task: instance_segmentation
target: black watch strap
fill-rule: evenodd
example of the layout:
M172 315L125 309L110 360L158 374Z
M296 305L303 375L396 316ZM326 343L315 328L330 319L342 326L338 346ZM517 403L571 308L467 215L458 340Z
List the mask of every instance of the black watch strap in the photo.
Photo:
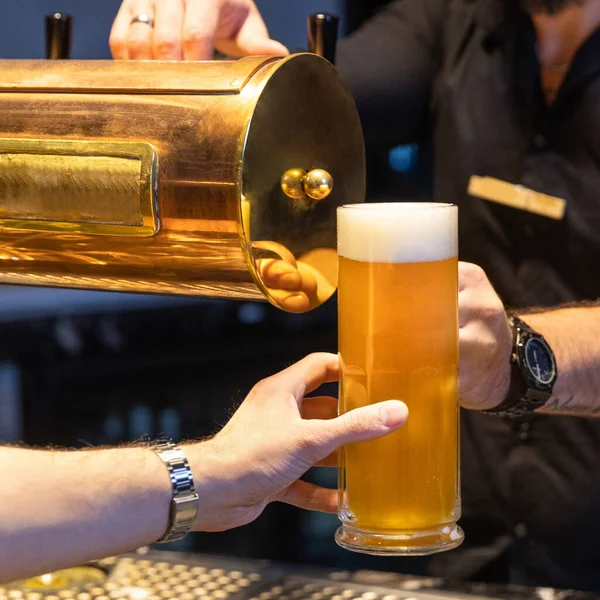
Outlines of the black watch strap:
M515 315L509 315L509 320L513 334L513 346L511 356L510 385L504 400L497 407L482 412L501 417L516 418L526 416L543 406L551 396L551 391L538 390L530 386L524 374L524 367L519 357L518 345L523 335L527 334L542 337Z
M524 398L528 390L528 387L526 382L520 371L519 367L511 356L510 381L508 390L501 404L484 412L492 414L499 414L512 409L518 404L521 399Z

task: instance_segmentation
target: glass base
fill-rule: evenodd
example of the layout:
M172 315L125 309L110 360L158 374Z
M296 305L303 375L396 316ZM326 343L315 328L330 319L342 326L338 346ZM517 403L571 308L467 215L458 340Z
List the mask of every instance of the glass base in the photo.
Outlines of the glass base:
M446 551L457 547L464 541L464 533L457 523L426 531L421 531L409 534L385 534L360 531L344 524L336 531L335 538L336 543L343 548L352 551L367 554L383 556L413 556L426 555Z

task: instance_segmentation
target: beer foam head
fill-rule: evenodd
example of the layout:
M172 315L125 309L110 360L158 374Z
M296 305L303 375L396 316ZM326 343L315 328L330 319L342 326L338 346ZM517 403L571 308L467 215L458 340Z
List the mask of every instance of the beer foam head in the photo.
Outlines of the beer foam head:
M373 203L342 206L337 209L337 224L338 252L340 256L358 261L398 263L440 261L457 256L458 252L457 227L458 211L457 207L449 204L425 203Z

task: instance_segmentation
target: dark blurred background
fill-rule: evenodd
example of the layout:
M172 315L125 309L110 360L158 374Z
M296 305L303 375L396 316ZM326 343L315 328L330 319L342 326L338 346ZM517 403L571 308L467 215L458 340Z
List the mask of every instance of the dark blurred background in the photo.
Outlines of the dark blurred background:
M148 435L166 434L176 439L214 434L255 382L313 351L336 351L336 300L302 317L286 314L266 304L211 301L58 290L0 287L0 440L45 446L51 444L76 447L87 444L115 444ZM382 569L419 573L423 566L415 559L373 559L339 550L333 540L337 517L305 513L283 505L271 505L254 524L226 533L192 535L174 548L243 556L318 563L331 566ZM27 0L21 3L4 1L0 53L2 58L42 58L44 54L44 15L57 11L73 15L73 58L109 59L108 35L121 0ZM320 10L340 14L343 32L354 30L384 1L304 0L300 2L257 0L272 35L293 49L306 47L306 15ZM369 199L416 198L428 195L427 162L418 158L427 154L414 147L403 147L369 157ZM312 472L312 479L328 486L336 486L336 472Z

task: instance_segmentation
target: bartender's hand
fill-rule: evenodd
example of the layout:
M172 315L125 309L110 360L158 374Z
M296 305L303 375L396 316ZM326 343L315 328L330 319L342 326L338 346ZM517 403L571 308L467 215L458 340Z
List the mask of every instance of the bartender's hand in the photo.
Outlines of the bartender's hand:
M460 262L459 267L460 383L461 404L466 408L489 409L498 406L503 400L508 390L510 378L510 356L512 349L512 334L503 303L495 292L484 271L477 265Z
M113 24L109 42L114 59L207 60L212 58L214 48L230 56L259 55L287 55L288 51L281 43L271 39L260 13L252 0L124 0ZM147 15L155 25L132 22L138 15Z
M197 486L201 505L195 528L204 531L224 530L252 522L271 501L281 501L303 508L334 513L337 508L337 490L322 488L299 479L313 464L336 465L335 451L344 444L374 439L395 431L405 423L408 415L407 407L401 402L393 400L357 409L337 417L337 399L330 397L304 397L324 383L338 380L339 369L337 355L318 353L309 356L285 370L257 384L221 432L210 441L188 446L186 450Z

